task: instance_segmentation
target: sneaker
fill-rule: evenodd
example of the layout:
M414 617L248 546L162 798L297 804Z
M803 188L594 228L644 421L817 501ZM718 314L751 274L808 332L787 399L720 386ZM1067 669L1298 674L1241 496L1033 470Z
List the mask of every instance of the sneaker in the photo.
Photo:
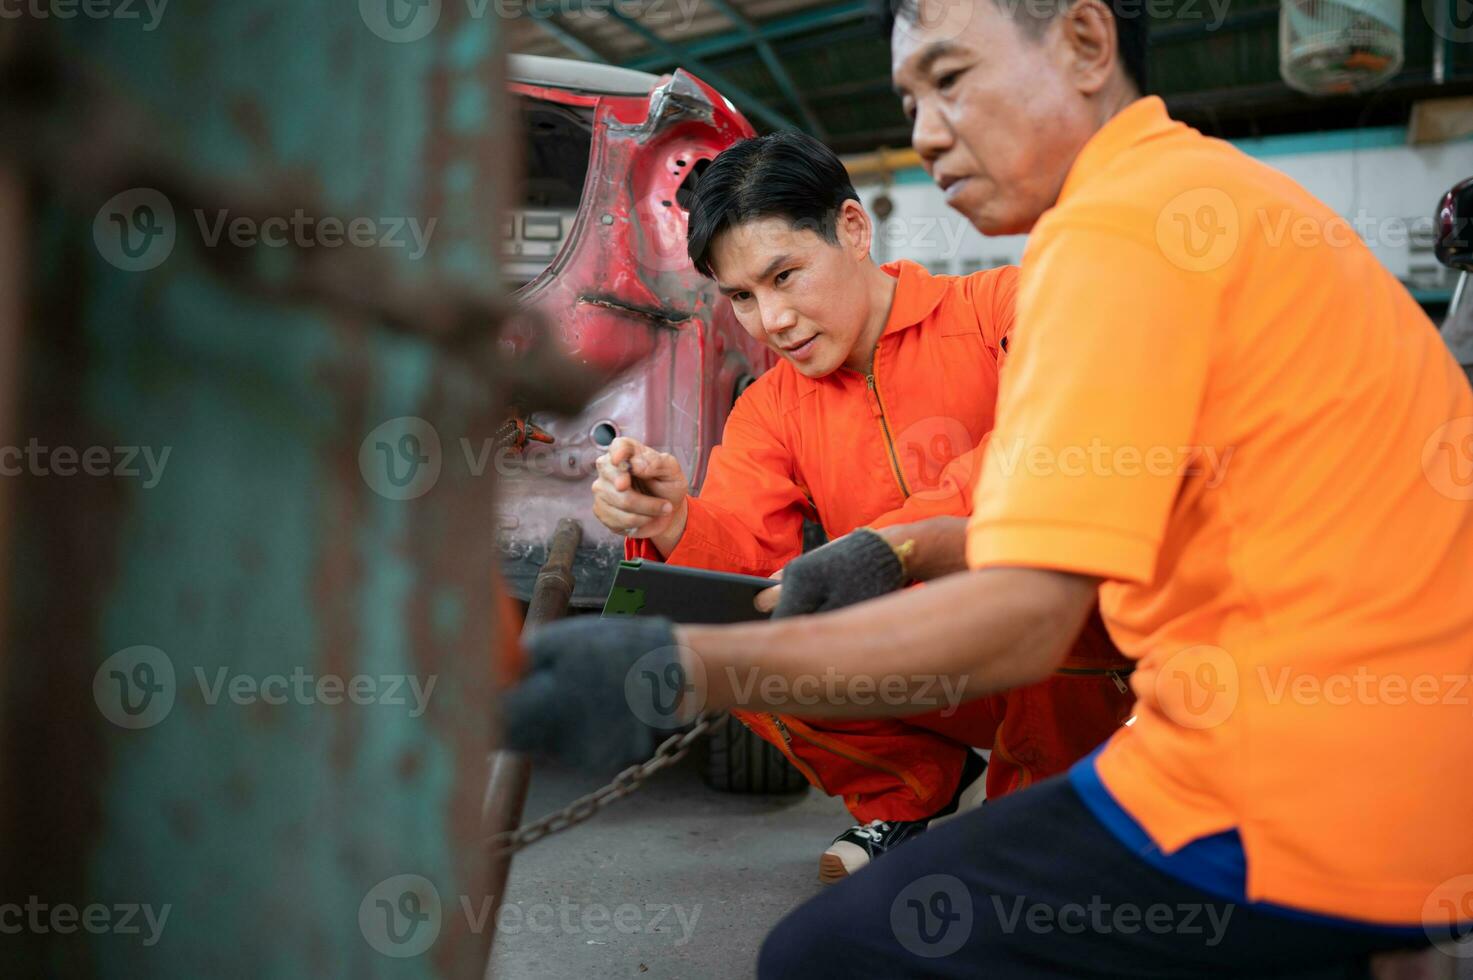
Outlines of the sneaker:
M985 793L985 772L988 762L974 752L969 752L957 791L947 805L930 818L912 821L896 821L876 820L853 826L838 836L821 856L819 874L821 884L833 884L865 867L875 858L921 833L929 827L981 804Z
M925 830L928 820L892 821L874 820L867 824L857 825L840 834L821 856L819 877L822 884L833 884L863 868L875 858Z

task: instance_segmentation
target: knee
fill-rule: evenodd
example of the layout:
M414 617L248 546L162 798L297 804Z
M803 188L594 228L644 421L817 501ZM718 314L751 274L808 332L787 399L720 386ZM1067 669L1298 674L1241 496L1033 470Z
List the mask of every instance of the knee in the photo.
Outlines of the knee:
M758 980L789 980L819 978L831 975L829 969L834 963L833 953L835 936L817 921L821 914L814 907L820 900L811 900L783 918L769 933L763 943L758 957L757 972Z

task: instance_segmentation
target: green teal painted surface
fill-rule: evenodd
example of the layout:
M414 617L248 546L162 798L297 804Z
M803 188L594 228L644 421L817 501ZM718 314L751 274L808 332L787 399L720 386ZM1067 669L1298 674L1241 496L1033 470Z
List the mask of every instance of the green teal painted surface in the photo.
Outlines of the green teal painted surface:
M474 70L496 54L496 34L480 22L487 16L495 16L494 8L485 7L481 17L472 17L454 29L447 53L450 65L457 70Z
M454 196L464 195L471 189L475 174L475 170L469 160L458 160L450 163L446 168L444 174L445 190Z
M1254 139L1232 140L1233 145L1253 157L1263 159L1279 156L1387 148L1407 145L1407 129L1401 126L1389 126L1315 133L1284 134Z
M21 429L55 445L141 447L160 463L151 486L141 478L28 478L18 486L24 528L12 557L17 648L28 673L0 689L45 691L46 702L8 694L7 713L35 719L30 745L81 745L66 767L19 763L25 848L12 840L3 861L12 881L69 904L133 902L171 910L156 943L121 934L36 937L36 958L10 962L23 975L130 977L480 977L488 936L462 915L460 897L478 903L486 869L478 823L492 722L488 664L492 630L491 470L479 477L462 465L458 440L489 437L500 406L480 367L368 319L264 301L218 282L188 243L234 213L225 190L197 213L178 207L172 221L180 242L154 270L133 272L114 267L93 243L94 201L66 215L46 204L36 239L34 302ZM373 221L386 267L403 284L455 282L488 291L498 280L495 261L509 124L499 100L500 21L446 4L428 37L400 44L376 36L354 4L216 1L170 6L152 33L122 21L63 24L62 39L161 123L168 150L205 178L271 187L289 173L337 219ZM173 672L173 707L150 726L131 731L112 721L89 685L115 654L137 646ZM420 496L396 500L359 452L378 425L401 416L420 419L439 436L439 478ZM444 903L436 940L416 956L385 955L373 888L407 873L430 881ZM415 219L427 233L424 253L381 237ZM295 254L267 253L285 269Z
M472 132L485 124L490 109L486 90L468 78L457 85L452 104L450 121L453 128L462 132Z

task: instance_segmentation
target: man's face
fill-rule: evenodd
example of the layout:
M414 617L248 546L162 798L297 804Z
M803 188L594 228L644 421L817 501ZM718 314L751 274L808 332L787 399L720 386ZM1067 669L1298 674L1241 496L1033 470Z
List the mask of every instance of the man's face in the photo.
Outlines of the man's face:
M911 139L924 167L945 193L949 205L967 217L982 233L992 235L1025 233L1054 204L1072 161L1094 130L1086 102L1073 82L1074 54L1065 40L1058 15L1037 38L1029 35L1015 18L991 0L919 0L915 12L898 20L892 36L892 79L913 126Z
M714 239L711 263L721 292L729 297L740 324L754 338L770 347L808 378L820 378L843 366L858 342L869 312L862 263L868 252L867 220L860 205L850 200L839 217L839 243L830 243L814 230L796 227L785 218L761 218L730 228ZM855 239L856 221L866 227L862 242Z

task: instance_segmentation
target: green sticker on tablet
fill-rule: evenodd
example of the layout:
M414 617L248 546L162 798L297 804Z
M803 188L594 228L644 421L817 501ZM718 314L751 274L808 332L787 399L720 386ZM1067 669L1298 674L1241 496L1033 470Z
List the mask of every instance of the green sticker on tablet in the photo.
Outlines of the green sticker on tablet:
M769 617L755 608L754 599L758 593L777 584L770 579L635 559L621 562L603 611L604 616L638 615L663 616L677 623L716 624L761 620Z

